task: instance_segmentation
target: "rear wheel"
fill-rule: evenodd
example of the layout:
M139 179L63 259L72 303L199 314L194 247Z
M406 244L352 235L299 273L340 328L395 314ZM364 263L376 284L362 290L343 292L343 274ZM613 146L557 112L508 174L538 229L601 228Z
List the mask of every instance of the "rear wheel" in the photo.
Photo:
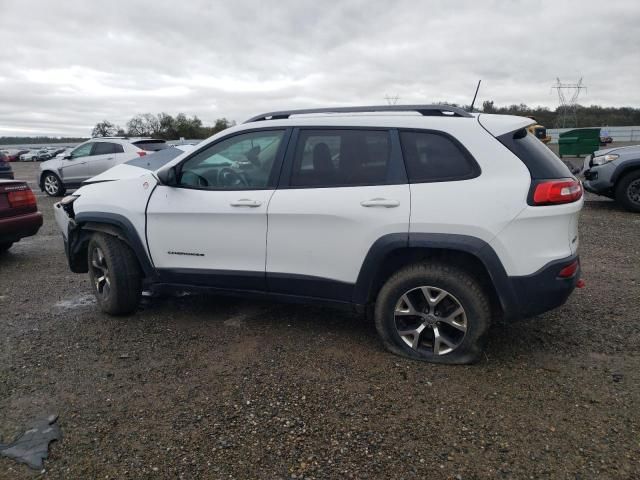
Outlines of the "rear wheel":
M623 178L619 180L616 187L615 196L616 200L628 210L634 212L640 212L640 170L636 170L626 174Z
M101 311L113 315L122 315L131 313L136 310L141 294L141 275L139 265L131 249L123 242L115 237L105 234L95 233L90 240L88 247L88 257L89 275L94 293Z
M420 263L404 268L393 275L381 289L375 307L375 321L377 330L387 349L394 353L414 359L437 363L460 364L477 362L486 342L486 335L490 322L489 300L477 281L465 271L442 264Z
M44 175L42 182L44 190L49 196L55 197L63 195L66 192L59 177L53 173L49 172Z
M0 254L4 253L9 250L9 249L13 244L13 242L7 242L3 243L0 243Z

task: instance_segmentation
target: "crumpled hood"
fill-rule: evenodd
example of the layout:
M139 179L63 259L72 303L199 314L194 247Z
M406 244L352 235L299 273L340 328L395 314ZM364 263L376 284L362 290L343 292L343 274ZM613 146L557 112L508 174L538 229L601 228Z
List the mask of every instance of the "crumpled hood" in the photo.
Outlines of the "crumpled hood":
M194 148L190 146L181 146L178 148L173 147L161 150L152 154L137 158L116 166L102 173L83 182L84 184L88 184L107 181L111 181L142 176L150 171L156 171L178 156Z
M129 165L128 162L112 167L112 168L102 173L83 182L83 184L88 184L118 180L129 178L139 177L148 173L149 169L142 168L137 166Z

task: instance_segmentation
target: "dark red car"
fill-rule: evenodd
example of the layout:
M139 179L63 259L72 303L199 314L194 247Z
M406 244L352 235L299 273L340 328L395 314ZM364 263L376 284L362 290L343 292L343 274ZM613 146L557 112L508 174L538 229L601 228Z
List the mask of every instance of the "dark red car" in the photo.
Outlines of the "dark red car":
M0 253L4 252L10 248L12 244L18 241L22 238L34 235L37 233L43 222L42 215L37 208L36 197L25 181L21 181L0 179Z

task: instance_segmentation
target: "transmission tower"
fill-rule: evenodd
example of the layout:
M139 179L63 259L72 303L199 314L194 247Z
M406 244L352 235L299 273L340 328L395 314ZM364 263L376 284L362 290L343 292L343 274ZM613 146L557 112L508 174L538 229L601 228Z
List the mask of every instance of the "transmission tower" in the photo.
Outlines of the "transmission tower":
M557 91L559 101L558 114L555 126L556 128L577 127L577 100L582 90L586 90L587 87L582 83L582 78L579 79L577 83L562 83L558 77L556 83L551 86L551 89L556 89Z
M396 105L399 99L400 98L398 94L395 94L395 96L392 96L386 95L385 98L389 106L390 105Z

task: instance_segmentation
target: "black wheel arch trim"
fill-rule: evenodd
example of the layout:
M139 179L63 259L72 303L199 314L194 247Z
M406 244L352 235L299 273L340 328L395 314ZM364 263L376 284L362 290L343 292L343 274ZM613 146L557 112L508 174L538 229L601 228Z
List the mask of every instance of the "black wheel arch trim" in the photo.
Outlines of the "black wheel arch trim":
M69 225L67 245L67 254L71 270L77 273L86 273L86 257L82 258L86 250L91 232L99 231L115 236L128 244L135 254L146 277L153 278L157 275L146 248L134 226L126 217L117 214L102 212L81 212L76 215L74 220Z
M484 265L496 291L503 312L517 312L518 302L509 278L499 258L491 246L486 242L476 237L456 234L432 233L415 233L398 233L385 235L377 240L372 246L366 256L362 266L355 286L353 302L357 304L365 304L371 302L371 296L377 272L387 256L399 249L423 248L456 251L467 253L475 257Z
M632 160L626 160L618 165L615 169L611 177L611 184L614 185L618 182L617 181L628 173L632 171L640 170L640 159L636 159Z

